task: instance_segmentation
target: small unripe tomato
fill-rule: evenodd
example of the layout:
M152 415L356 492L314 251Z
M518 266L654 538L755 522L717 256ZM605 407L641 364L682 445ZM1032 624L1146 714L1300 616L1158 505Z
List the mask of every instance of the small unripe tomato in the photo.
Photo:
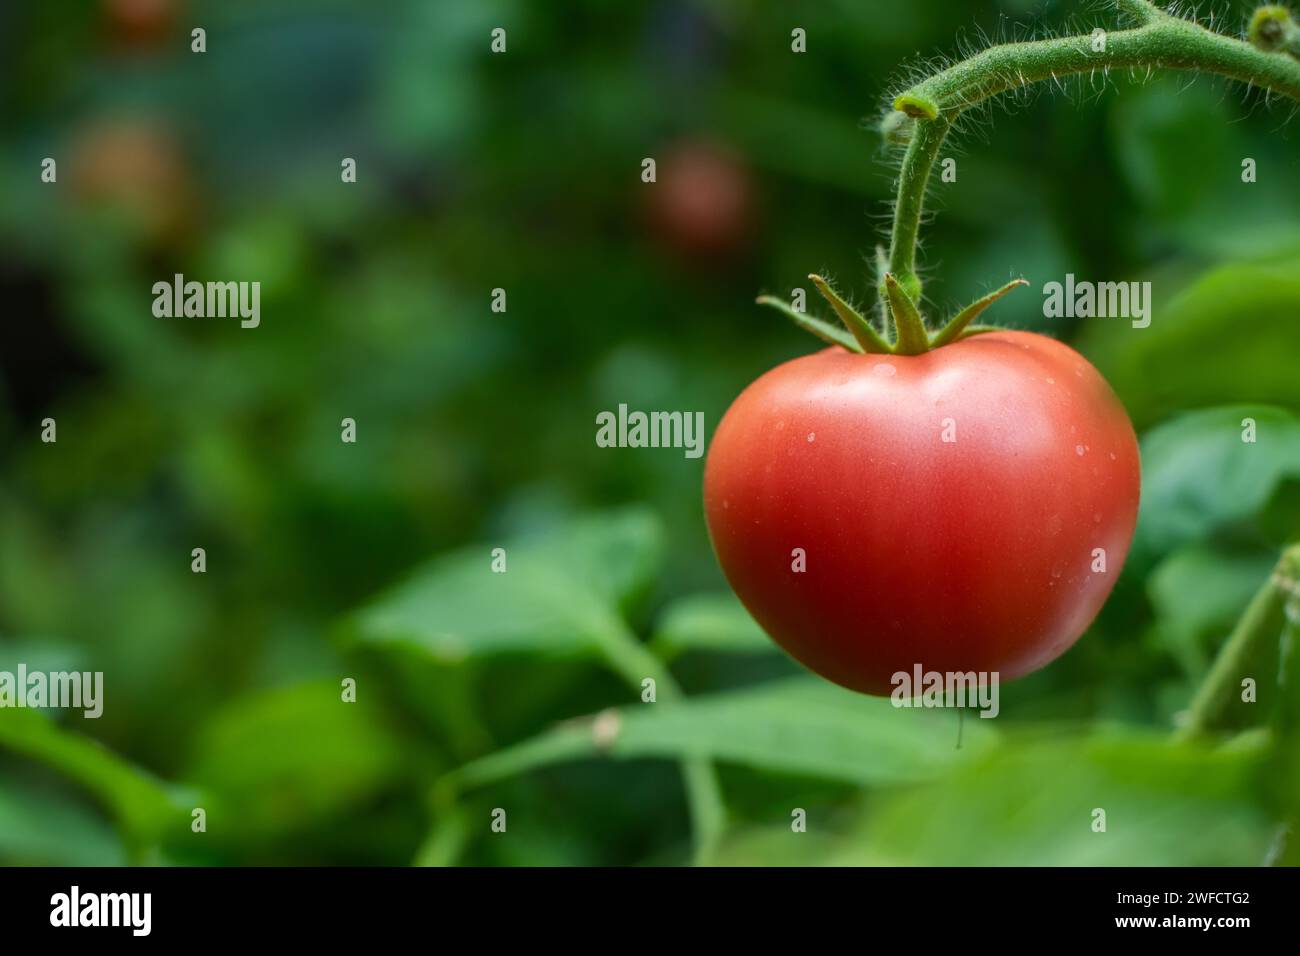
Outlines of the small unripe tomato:
M728 581L758 623L795 659L832 682L870 694L890 694L896 673L994 671L1005 681L1042 667L1066 651L1090 625L1111 590L1127 554L1136 520L1140 484L1138 447L1130 421L1108 384L1084 358L1063 343L1036 334L1007 331L981 334L916 356L855 354L836 347L787 362L757 379L736 399L716 429L705 464L704 503L712 544Z

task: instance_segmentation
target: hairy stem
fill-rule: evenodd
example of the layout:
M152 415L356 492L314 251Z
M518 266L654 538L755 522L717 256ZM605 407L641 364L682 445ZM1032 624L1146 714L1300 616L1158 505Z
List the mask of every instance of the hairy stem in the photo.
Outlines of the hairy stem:
M931 76L897 96L893 108L915 119L915 127L900 170L890 253L890 270L914 302L920 299L921 283L915 268L915 251L927 183L948 129L962 112L999 94L1040 82L1067 76L1121 68L1191 70L1221 75L1300 100L1300 60L1282 50L1267 51L1163 12L1143 0L1117 0L1120 9L1140 24L1131 29L994 46Z
M1145 24L1150 22L1162 13L1150 0L1116 0L1116 6L1119 11L1134 19L1140 24Z
M915 302L920 301L921 283L916 271L916 250L925 195L931 171L950 127L950 120L937 114L931 120L918 123L907 149L900 172L888 264L888 271L893 274L905 293ZM882 300L887 299L882 275L880 293Z

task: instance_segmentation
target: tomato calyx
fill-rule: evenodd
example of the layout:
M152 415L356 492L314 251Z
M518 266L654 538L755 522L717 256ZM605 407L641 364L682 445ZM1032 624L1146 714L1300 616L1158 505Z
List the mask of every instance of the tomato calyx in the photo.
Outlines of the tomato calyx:
M880 316L881 330L837 293L826 279L814 273L808 276L820 294L826 299L840 322L840 326L797 310L785 301L765 295L756 299L759 304L775 308L801 328L829 343L857 353L872 354L917 355L983 332L996 331L998 326L975 324L974 320L992 304L1015 288L1029 284L1021 277L969 304L936 330L930 331L912 298L891 272L883 271L881 283ZM892 339L888 336L891 324L893 329Z

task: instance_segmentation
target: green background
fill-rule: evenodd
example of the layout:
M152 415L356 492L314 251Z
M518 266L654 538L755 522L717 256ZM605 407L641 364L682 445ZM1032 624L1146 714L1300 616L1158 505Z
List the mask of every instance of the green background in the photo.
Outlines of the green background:
M0 26L0 666L104 671L103 719L0 710L0 862L15 864L543 864L746 863L1245 864L1291 860L1279 827L1300 801L1297 778L1279 772L1269 699L1239 713L1240 734L1217 749L1169 743L1169 732L1235 620L1300 524L1300 136L1289 105L1220 81L1102 75L998 102L952 143L959 178L937 189L923 254L933 317L1022 274L1031 282L988 313L992 320L1070 340L1113 382L1143 439L1144 502L1133 554L1103 616L1074 649L1044 671L1004 688L997 721L966 719L961 749L952 712L904 711L818 683L771 647L730 597L710 551L700 501L702 462L675 451L597 448L595 413L618 407L702 411L709 434L734 395L763 371L820 345L753 301L761 291L786 296L816 269L871 306L870 256L886 225L894 159L874 130L881 106L926 61L995 39L1115 22L1087 4L929 0L768 2L83 2L6 3ZM1152 281L1154 322L1044 320L1040 287L1070 272L1090 281ZM262 324L153 317L151 286L172 277L261 281ZM721 155L711 188L672 192L673 156ZM687 700L640 703L646 650L673 672ZM711 807L682 784L715 773L725 806ZM488 573L491 548L507 547L510 573ZM1240 444L1241 418L1260 422L1260 442ZM207 53L189 52L190 26L207 29ZM39 181L44 157L58 159L58 184ZM507 53L490 53L490 30L507 28ZM357 159L358 183L340 182L341 158ZM190 808L207 809L207 833L190 832ZM657 158L659 182L641 183L642 158ZM691 223L725 237L702 251ZM342 678L357 679L357 703L339 702ZM39 441L43 418L57 419L58 443ZM190 573L193 547L206 548L207 573ZM342 418L357 420L357 443L339 441ZM807 30L807 53L790 52L792 28ZM507 833L490 831L492 809L508 811ZM1224 21L1235 32L1249 11L1237 2ZM1108 832L1091 832L1095 807L1107 809ZM1257 160L1258 182L1240 181L1245 157ZM493 288L509 295L505 313L489 310ZM807 811L807 833L791 832L793 809Z

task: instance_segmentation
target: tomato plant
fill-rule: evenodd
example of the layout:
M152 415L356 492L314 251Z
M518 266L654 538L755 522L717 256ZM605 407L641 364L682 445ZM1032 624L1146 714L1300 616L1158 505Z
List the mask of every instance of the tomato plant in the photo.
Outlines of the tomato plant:
M772 298L760 298L832 345L831 350L785 364L757 380L732 404L715 433L705 468L705 512L715 552L736 594L773 639L806 666L837 683L868 693L889 693L892 675L914 671L993 672L1012 679L1044 665L1068 649L1097 615L1128 552L1139 502L1139 463L1133 426L1109 386L1081 355L1045 337L972 324L982 311L1024 280L1018 280L973 303L933 332L922 317L922 285L914 259L929 176L949 132L969 109L1003 92L1061 76L1139 65L1206 70L1300 97L1298 27L1283 7L1256 10L1246 42L1232 41L1140 0L1118 0L1131 29L1095 32L1090 43L1066 37L994 46L898 92L879 128L886 143L903 148L889 247L877 250L879 324L864 318L819 276L809 276L842 322L844 331Z

